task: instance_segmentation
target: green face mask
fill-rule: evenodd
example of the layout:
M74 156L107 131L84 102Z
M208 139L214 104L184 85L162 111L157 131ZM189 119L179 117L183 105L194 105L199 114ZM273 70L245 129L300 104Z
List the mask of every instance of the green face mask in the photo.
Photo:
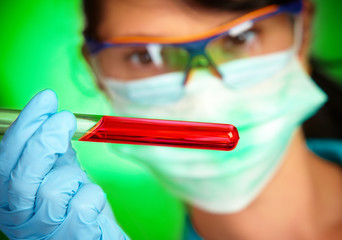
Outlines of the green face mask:
M185 96L179 101L173 104L162 106L141 106L113 96L115 110L119 115L128 116L225 123L234 124L238 128L240 135L240 141L236 149L230 152L159 147L123 145L112 145L113 151L121 156L143 162L151 169L170 190L189 203L197 206L207 211L218 213L233 213L241 210L253 201L273 176L280 164L287 147L295 130L325 102L326 96L313 82L304 71L297 59L293 57L293 50L283 54L291 56L286 64L281 60L284 56L272 58L272 65L283 64L282 70L270 77L268 76L252 86L236 90L229 89L223 85L221 81L204 72L197 72L187 87ZM260 71L260 65L266 68L270 64L265 57L258 57L258 62L251 58L243 61L251 61L243 76L252 77L255 71L262 73L268 71ZM238 74L231 67L230 74Z

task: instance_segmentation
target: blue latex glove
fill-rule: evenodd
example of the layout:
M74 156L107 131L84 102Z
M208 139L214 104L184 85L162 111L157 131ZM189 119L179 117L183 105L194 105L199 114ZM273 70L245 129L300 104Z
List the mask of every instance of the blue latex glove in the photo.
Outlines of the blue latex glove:
M103 210L106 203L106 197L100 187L90 182L85 174L78 166L75 153L71 146L70 140L75 130L76 124L75 116L66 111L57 113L57 99L55 93L50 90L45 90L36 95L27 105L18 118L7 131L0 145L0 229L11 239L99 239L123 240L128 238L112 220L103 214Z

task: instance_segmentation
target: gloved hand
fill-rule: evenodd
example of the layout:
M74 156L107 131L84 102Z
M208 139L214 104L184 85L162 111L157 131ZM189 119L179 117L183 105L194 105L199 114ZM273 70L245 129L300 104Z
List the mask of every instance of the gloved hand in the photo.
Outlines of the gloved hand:
M112 220L103 214L103 210L106 203L106 197L100 187L90 182L85 174L78 166L75 153L71 146L70 140L75 130L76 124L74 116L68 112L57 112L57 100L54 92L50 90L45 90L36 95L27 105L18 118L7 131L0 145L0 229L11 239L105 239L122 240L128 238Z

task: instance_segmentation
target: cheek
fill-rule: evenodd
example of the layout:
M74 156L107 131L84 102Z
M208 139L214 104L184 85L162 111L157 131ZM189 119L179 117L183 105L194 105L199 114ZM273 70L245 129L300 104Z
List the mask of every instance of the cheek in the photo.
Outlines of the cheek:
M294 43L293 30L290 28L279 28L279 30L276 30L271 33L273 34L268 34L268 36L264 36L261 38L261 42L263 49L264 53L270 53L272 52L285 50L291 47Z

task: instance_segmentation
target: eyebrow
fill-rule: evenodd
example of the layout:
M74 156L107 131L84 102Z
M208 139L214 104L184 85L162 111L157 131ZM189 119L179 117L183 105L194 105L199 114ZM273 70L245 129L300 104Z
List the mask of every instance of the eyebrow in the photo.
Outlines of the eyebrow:
M131 35L115 37L111 38L105 42L109 43L116 43L120 44L123 43L151 43L155 42L162 43L170 43L189 42L199 40L213 35L222 33L228 30L239 26L240 25L258 18L268 14L276 13L279 9L279 5L271 5L264 8L256 10L233 19L233 20L225 24L220 25L208 31L200 33L185 36L171 37L164 37L152 35L143 34L139 35Z

